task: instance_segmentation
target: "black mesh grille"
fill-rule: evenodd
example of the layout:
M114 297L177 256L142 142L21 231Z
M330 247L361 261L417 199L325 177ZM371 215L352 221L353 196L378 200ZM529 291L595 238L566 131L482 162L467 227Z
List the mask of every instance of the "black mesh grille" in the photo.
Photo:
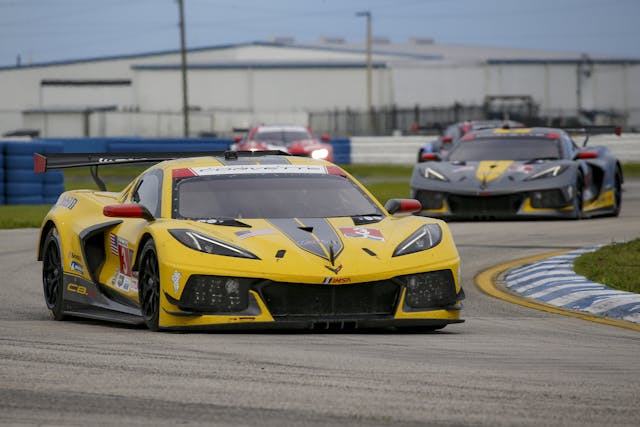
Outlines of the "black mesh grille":
M261 289L262 297L269 310L274 317L328 317L392 315L395 311L399 295L400 286L391 281L374 282L343 285L321 285L272 282Z
M531 206L535 208L560 208L566 206L567 202L561 190L555 190L537 191L531 193Z
M441 307L451 305L455 303L457 298L454 278L451 270L441 270L439 271L410 275L402 277L406 284L407 291L406 293L405 302L409 307L419 309Z
M415 198L420 201L423 209L441 209L443 201L443 193L423 190L418 190L416 194Z
M178 304L179 308L186 311L217 313L227 313L240 312L246 310L249 304L248 291L250 284L250 280L246 279L203 275L192 275L187 282Z
M517 213L523 200L522 195L514 194L515 195L493 196L468 196L448 195L448 201L449 207L452 213L487 214L501 214L510 213L514 214Z

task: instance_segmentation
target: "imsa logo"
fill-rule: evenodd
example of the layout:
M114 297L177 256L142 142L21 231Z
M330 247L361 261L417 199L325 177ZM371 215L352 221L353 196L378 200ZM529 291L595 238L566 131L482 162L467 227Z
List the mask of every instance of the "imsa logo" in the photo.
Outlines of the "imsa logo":
M351 283L351 278L347 277L327 277L323 280L322 284L342 284Z

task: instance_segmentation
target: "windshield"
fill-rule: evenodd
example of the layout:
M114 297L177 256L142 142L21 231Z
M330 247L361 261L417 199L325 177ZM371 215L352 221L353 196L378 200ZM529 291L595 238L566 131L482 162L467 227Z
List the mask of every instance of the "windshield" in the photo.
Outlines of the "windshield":
M517 137L481 138L466 140L461 140L453 149L450 153L448 159L450 161L472 161L495 160L509 160L524 161L538 159L544 159L555 160L561 158L560 144L558 140L545 138L519 136Z
M312 139L312 138L307 132L303 131L260 131L253 135L253 140L272 144L281 145L286 145L292 142L297 141Z
M350 180L341 176L328 174L282 174L274 175L253 174L247 175L202 176L174 179L174 196L173 217L179 219L244 218L307 218L336 217L383 214L374 202L368 197Z

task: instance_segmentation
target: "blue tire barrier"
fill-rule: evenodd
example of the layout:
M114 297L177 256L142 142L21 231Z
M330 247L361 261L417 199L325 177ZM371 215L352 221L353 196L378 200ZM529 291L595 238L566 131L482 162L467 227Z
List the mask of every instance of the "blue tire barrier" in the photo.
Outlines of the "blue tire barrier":
M42 204L46 204L51 205L56 204L59 197L60 196L46 196L46 195L42 198L43 202Z
M107 144L113 138L42 138L35 141L45 144L44 153L53 153L58 151L48 151L50 146L62 146L63 152L66 153L101 153L108 152Z
M27 205L40 204L44 204L44 198L40 195L29 195L25 196L6 196L6 204L11 205Z
M109 152L182 152L205 151L224 151L228 149L230 142L226 140L221 141L189 142L170 143L157 141L155 142L116 142L109 144Z
M333 162L339 164L351 164L351 146L349 138L334 138L329 141L333 148L334 152L334 157Z
M18 183L22 182L27 183L40 183L44 182L44 174L36 174L33 170L27 169L10 169L5 172L5 181L9 183Z
M45 182L42 189L42 193L44 197L55 196L56 198L65 191L65 188L63 183L47 183Z
M33 154L29 155L5 155L5 170L22 169L26 169L33 170Z
M23 197L32 196L36 196L42 198L43 184L41 183L34 183L12 182L6 182L5 195L9 198L9 196L25 196Z
M45 183L64 183L64 174L62 170L50 170L43 174L42 174Z
M43 143L44 147L43 150L44 154L59 153L63 153L64 151L64 146L63 142L59 141L47 141Z
M21 156L24 155L28 155L33 156L33 153L38 152L42 153L44 150L45 144L41 142L12 142L10 141L5 143L5 155L9 157L17 155Z

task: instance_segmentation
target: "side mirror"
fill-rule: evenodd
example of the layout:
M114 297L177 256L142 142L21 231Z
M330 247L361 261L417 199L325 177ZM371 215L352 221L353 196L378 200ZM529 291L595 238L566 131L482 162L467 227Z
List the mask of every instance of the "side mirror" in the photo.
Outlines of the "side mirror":
M325 142L329 142L331 139L329 135L322 135L321 138L322 141Z
M233 140L235 143L239 143L242 139L242 137L240 136L235 136L233 139Z
M103 208L103 215L110 217L129 218L141 218L146 220L151 221L155 219L151 213L145 206L138 204L121 204L119 205L108 205Z
M402 213L409 214L413 213L418 212L422 209L422 205L418 200L412 199L398 199L394 198L387 201L385 205L385 209L391 214Z
M581 151L576 154L575 158L578 159L594 159L599 157L598 153L594 151Z
M441 142L444 143L451 143L453 142L453 138L449 136L444 136L441 138Z
M441 157L439 154L435 153L425 152L427 153L423 153L421 157L421 161L441 161Z

